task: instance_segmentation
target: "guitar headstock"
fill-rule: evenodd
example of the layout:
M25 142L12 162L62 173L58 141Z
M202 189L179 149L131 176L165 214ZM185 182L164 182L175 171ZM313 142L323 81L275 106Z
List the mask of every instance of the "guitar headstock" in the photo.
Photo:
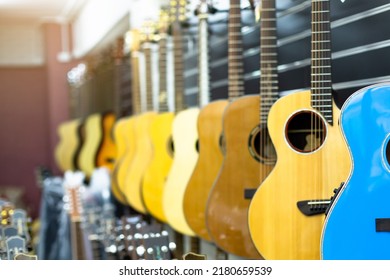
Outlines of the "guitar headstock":
M67 202L66 206L72 221L81 221L83 210L82 206L80 190L83 185L83 183L85 176L82 172L76 171L77 172L67 171L64 175L64 185L67 196Z
M188 18L187 13L188 15L187 4L187 0L171 0L170 3L170 10L169 15L171 24L172 23L177 23L186 21Z
M167 7L163 7L160 11L159 20L157 24L157 29L160 37L161 36L165 35L168 33L170 21L169 12Z
M140 34L140 38L141 44L144 43L150 43L156 41L156 38L155 33L157 29L157 25L154 21L150 20L145 20L141 27Z

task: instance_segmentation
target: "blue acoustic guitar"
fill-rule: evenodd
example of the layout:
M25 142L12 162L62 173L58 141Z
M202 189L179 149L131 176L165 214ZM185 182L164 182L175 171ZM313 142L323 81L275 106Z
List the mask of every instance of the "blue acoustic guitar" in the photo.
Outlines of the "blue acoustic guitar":
M353 167L349 177L336 196L328 211L322 234L321 247L322 259L390 259L390 134L390 83L383 83L364 88L356 92L347 99L341 111L340 123L343 134L348 144L353 162Z

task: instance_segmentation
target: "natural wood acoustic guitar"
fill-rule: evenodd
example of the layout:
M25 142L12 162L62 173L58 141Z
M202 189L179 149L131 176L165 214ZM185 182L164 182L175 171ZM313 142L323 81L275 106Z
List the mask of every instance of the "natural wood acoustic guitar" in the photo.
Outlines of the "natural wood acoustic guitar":
M272 172L261 185L252 200L248 215L251 235L256 247L266 259L320 259L320 237L324 222L324 214L334 190L347 178L351 168L351 162L346 144L341 135L339 124L339 118L340 112L334 103L332 94L331 63L330 12L329 1L312 0L311 67L311 91L305 91L289 94L279 99L270 110L268 121L270 136L277 152L277 162Z
M254 191L274 167L275 160L275 151L268 135L267 118L269 110L277 95L277 88L278 84L276 68L276 25L275 18L270 16L272 12L271 1L262 2L261 42L261 57L260 66L261 74L259 95L244 95L244 87L242 53L242 37L240 19L240 1L232 0L230 4L229 29L229 96L230 102L224 113L223 120L223 133L226 147L226 151L221 169L209 196L206 212L207 227L212 238L217 246L228 252L245 258L254 259L262 258L252 242L248 225L248 211L250 199L246 194Z
M228 100L220 100L209 103L210 90L209 86L208 43L208 25L207 21L208 15L208 6L206 0L201 0L197 12L199 20L199 45L198 49L199 57L199 86L200 104L201 108L197 122L197 127L199 139L199 156L194 170L185 191L183 203L183 209L185 217L189 225L196 235L207 241L212 241L206 226L205 214L208 198L214 182L217 177L223 161L222 142L222 121L223 113L228 103Z

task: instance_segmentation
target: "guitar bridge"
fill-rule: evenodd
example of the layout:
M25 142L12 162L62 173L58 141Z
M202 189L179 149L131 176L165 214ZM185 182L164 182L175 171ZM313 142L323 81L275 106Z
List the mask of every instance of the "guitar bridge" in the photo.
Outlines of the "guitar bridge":
M326 211L328 207L331 202L331 200L327 199L318 199L316 200L310 200L298 201L297 204L298 209L305 215L308 216L318 215L321 214L325 214Z

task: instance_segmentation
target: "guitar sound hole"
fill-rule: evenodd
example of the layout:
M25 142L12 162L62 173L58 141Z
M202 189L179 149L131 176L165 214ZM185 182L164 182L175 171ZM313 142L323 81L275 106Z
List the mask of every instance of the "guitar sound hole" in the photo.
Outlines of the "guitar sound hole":
M385 154L388 166L390 166L390 144L389 137L386 144L386 147Z
M168 141L167 146L168 153L172 158L174 154L174 144L172 136L171 135Z
M226 153L226 143L225 138L223 133L222 132L219 138L219 146L222 154L225 155Z
M256 126L252 131L249 138L249 150L253 158L262 163L267 164L275 164L276 160L276 152L273 144L270 138L267 126Z
M309 153L314 151L320 148L325 141L326 133L326 125L321 117L316 113L312 111L306 110L308 111L302 111L295 114L290 118L286 126L286 130L285 132L289 145L295 150L302 153Z

